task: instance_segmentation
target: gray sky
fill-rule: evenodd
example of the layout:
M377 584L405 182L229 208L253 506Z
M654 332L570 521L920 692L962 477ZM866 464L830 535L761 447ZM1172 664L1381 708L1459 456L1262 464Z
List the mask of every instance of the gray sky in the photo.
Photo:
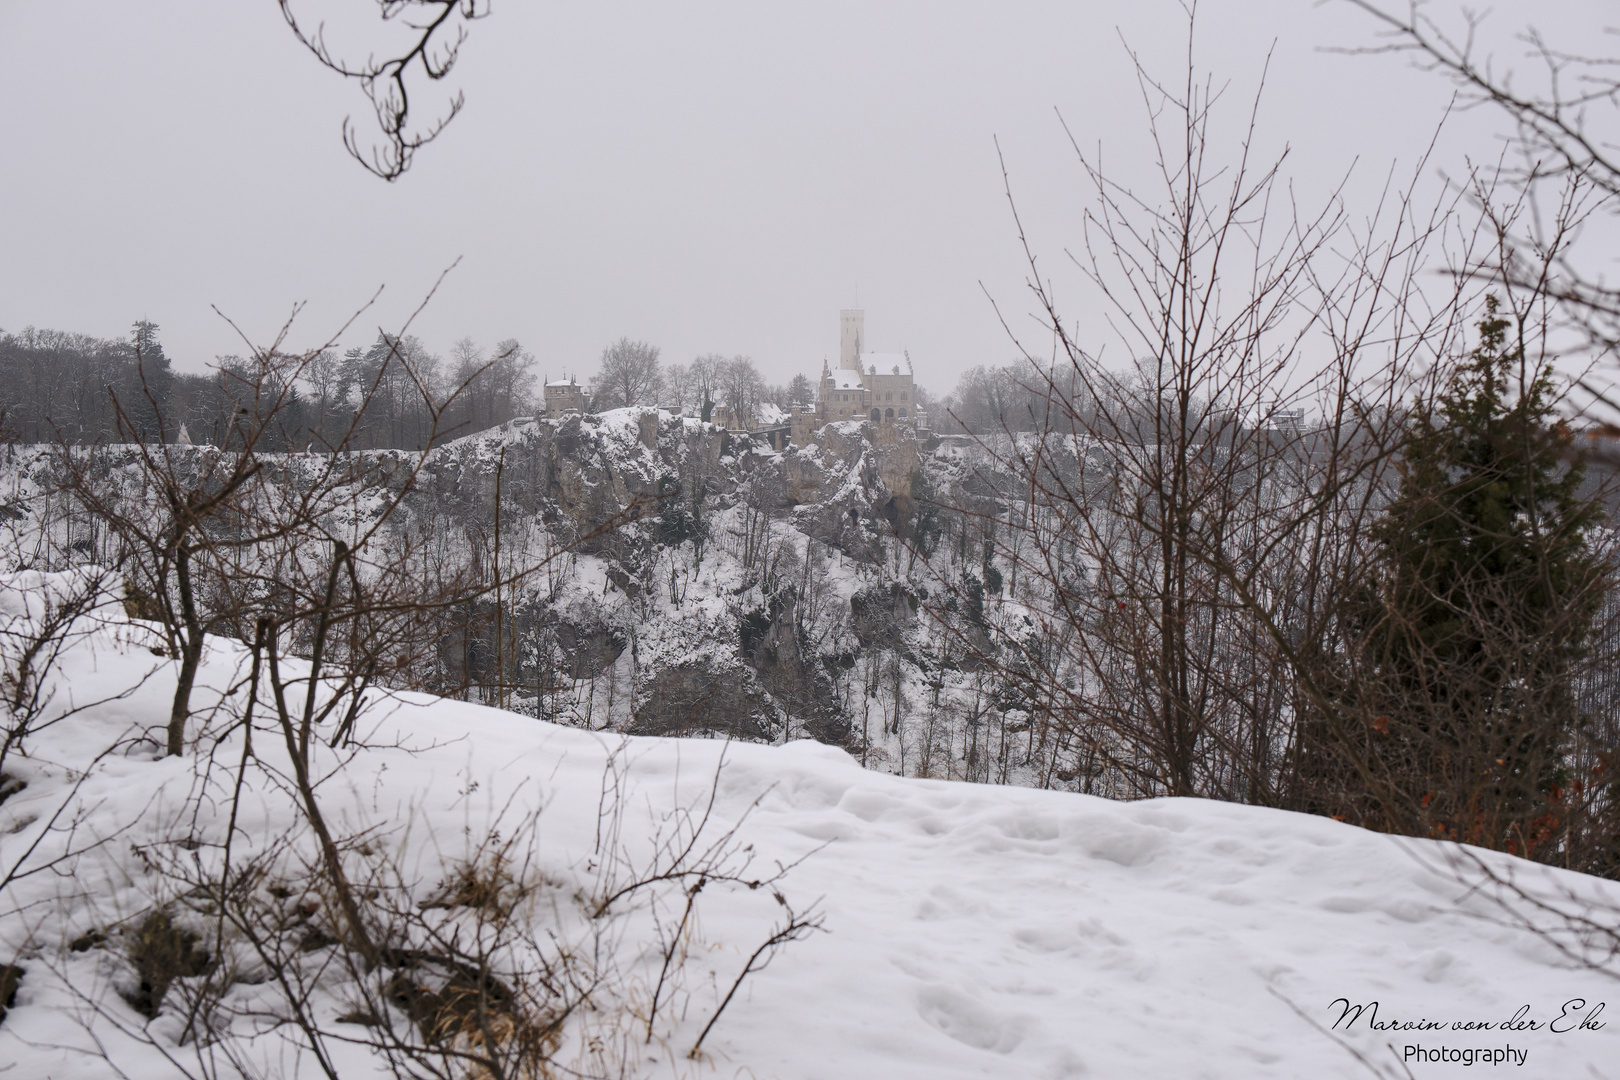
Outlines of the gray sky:
M910 349L920 380L944 393L964 368L1014 355L984 289L1015 317L1027 311L1023 266L992 140L998 137L1027 228L1049 263L1076 242L1086 189L1054 110L1124 178L1145 178L1144 111L1121 36L1167 79L1180 79L1187 25L1172 0L754 2L495 4L493 16L475 25L457 72L467 111L391 186L365 173L342 150L338 127L350 112L368 135L369 109L356 88L316 65L283 26L273 0L0 0L0 327L46 326L114 337L140 316L159 322L168 354L188 369L244 347L213 304L258 343L268 341L296 302L308 301L291 343L318 343L382 285L386 291L344 343L397 327L448 264L463 260L412 329L440 353L459 337L521 339L548 373L591 373L603 344L623 334L650 340L673 362L707 352L751 354L774 381L837 357L838 308L864 306L873 349ZM1303 201L1316 202L1355 161L1352 206L1380 186L1393 159L1411 165L1431 136L1450 91L1398 59L1333 55L1322 47L1371 41L1371 22L1342 4L1295 0L1206 0L1200 7L1197 60L1230 87L1229 115L1243 115L1268 49L1275 49L1260 119L1268 147L1291 146L1288 170ZM1549 30L1601 27L1610 5L1584 0L1548 4L1499 2L1490 24L1505 35L1534 19ZM1449 126L1440 161L1455 171L1465 154L1492 156L1493 119L1478 113ZM339 0L302 0L312 20Z

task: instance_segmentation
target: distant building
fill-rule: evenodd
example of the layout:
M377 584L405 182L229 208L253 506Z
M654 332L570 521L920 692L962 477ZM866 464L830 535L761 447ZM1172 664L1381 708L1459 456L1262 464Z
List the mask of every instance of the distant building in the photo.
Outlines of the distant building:
M552 418L559 418L570 412L582 413L586 411L587 401L585 387L579 384L574 377L569 377L566 381L546 382L543 387L546 416Z
M1276 409L1270 417L1270 426L1275 430L1281 431L1296 435L1302 432L1305 426L1305 410L1301 408Z
M882 429L905 423L919 429L927 427L927 416L916 408L914 377L909 355L902 353L878 353L865 350L864 310L854 309L840 312L840 362L837 369L830 369L825 362L814 409L795 408L790 420L794 445L805 445L824 424L855 421L878 425Z
M714 404L710 411L710 422L720 427L735 431L745 431L749 429L748 417L737 415L736 410L726 404Z
M771 403L762 403L739 414L728 404L714 404L707 420L721 427L765 439L774 449L810 445L825 424L853 422L871 426L866 435L876 444L889 445L910 441L929 428L927 415L917 407L915 382L909 353L878 353L865 349L864 309L847 309L840 312L840 360L836 370L824 363L814 406L796 405L786 412ZM545 414L549 419L589 411L587 389L571 377L561 381L546 381L543 386ZM671 412L684 412L676 405Z
M1245 424L1252 430L1295 436L1301 434L1305 427L1305 412L1303 408L1294 408L1272 407L1268 409L1258 407L1245 414Z

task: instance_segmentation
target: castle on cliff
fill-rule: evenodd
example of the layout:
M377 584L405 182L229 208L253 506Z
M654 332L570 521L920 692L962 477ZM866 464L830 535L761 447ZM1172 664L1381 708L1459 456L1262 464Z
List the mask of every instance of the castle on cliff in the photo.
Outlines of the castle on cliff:
M794 407L791 417L791 442L799 446L808 445L823 426L834 423L865 423L874 426L873 436L884 441L908 437L928 426L926 414L917 408L913 370L909 356L904 353L879 353L865 350L864 310L850 309L840 311L840 361L837 369L830 369L825 361L814 408Z

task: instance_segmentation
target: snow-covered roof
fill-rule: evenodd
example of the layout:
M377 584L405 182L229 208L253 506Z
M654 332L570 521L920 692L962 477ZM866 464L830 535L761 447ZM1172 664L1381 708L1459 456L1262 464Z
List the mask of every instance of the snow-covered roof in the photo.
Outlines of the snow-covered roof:
M772 403L767 402L760 405L757 410L757 421L762 426L778 425L789 422L789 415L787 411Z
M565 380L551 381L544 384L548 388L581 387L574 378Z
M890 374L894 367L898 366L903 374L910 371L909 358L903 353L862 352L858 358L863 371L875 366L879 374Z
M861 373L850 369L839 368L832 371L832 377L835 389L843 390L850 389L862 389Z

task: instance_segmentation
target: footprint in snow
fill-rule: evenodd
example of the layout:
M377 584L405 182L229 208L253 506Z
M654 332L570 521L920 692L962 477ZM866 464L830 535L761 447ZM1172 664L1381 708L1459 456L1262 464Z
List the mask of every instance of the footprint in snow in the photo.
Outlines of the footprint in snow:
M837 808L867 822L874 822L896 807L897 803L888 795L879 791L857 788L847 792L839 802Z
M920 1017L932 1027L959 1043L978 1049L1003 1054L1011 1053L1024 1039L1028 1026L1028 1018L1000 1015L964 993L945 986L932 985L920 988L917 994L917 1010Z

